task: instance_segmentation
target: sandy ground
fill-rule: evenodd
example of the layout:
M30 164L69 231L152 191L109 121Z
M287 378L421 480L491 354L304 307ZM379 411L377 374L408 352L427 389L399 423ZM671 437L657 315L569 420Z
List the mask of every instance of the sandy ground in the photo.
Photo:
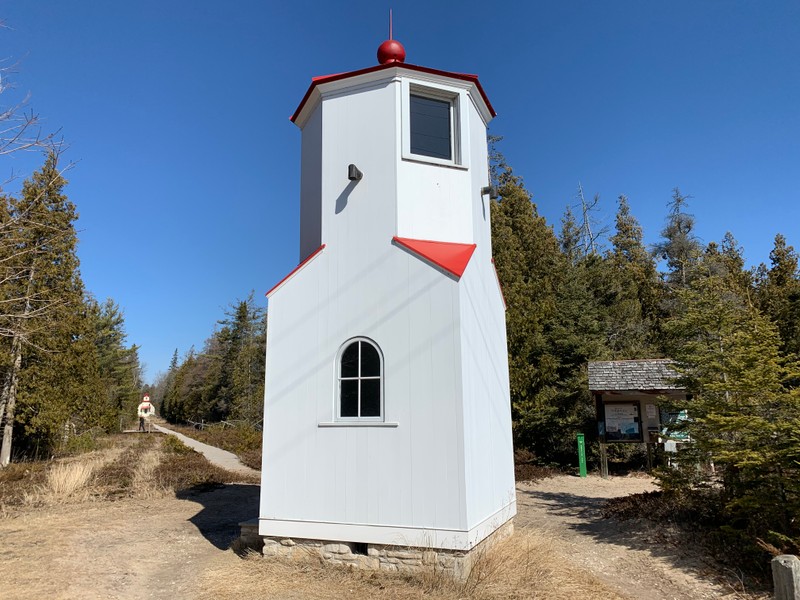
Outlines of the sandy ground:
M666 536L660 535L644 522L604 519L599 511L606 499L657 490L650 477L615 477L604 480L598 476L583 478L571 476L558 476L532 484L519 484L517 490L518 514L515 522L518 527L535 527L558 539L565 558L589 571L631 599L642 600L676 600L738 597L731 586L723 582L715 583L709 563L688 548L661 540Z
M35 598L62 599L172 599L193 598L201 595L201 575L241 561L228 547L238 533L238 523L258 514L258 485L234 484L206 492L148 499L136 499L56 505L45 509L22 509L0 520L0 597L6 600ZM607 479L560 476L534 484L519 485L517 527L539 527L558 539L565 559L594 574L632 600L727 598L729 591L711 582L700 561L678 547L662 548L650 542L646 533L637 531L634 523L602 519L598 510L604 498L654 489L650 479L634 478Z
M67 504L36 511L26 510L0 521L0 598L7 600L38 598L57 599L181 599L194 597L197 576L207 570L240 559L227 548L238 534L238 523L258 513L258 485L239 484L180 498L167 497L144 500Z

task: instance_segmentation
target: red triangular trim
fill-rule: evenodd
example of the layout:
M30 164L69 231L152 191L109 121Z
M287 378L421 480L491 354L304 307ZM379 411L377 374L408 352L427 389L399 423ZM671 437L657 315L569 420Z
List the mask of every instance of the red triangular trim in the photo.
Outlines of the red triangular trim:
M326 245L322 244L318 249L313 252L307 257L287 275L282 279L267 292L266 292L265 296L269 297L270 295L280 287L314 258L323 251Z
M476 248L476 244L467 244L402 238L395 236L393 240L424 259L440 267L458 278L462 276Z

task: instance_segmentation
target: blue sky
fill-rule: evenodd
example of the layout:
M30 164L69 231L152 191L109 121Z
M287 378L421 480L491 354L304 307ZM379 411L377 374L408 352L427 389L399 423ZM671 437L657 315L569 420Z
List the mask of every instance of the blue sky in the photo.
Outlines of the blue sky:
M776 232L800 248L800 1L717 1L425 2L413 1L344 3L186 0L121 2L63 0L2 2L0 16L9 28L0 31L0 57L16 60L15 89L0 96L4 106L30 92L30 105L51 129L60 129L70 147L66 157L78 164L69 172L67 193L79 209L81 271L87 288L99 298L113 297L125 311L129 342L138 344L149 379L167 368L172 352L201 346L228 304L255 291L257 299L298 263L299 131L288 120L314 76L373 66L377 47L387 36L387 9L394 8L394 34L407 50L407 62L447 70L477 73L498 114L490 131L505 138L499 147L530 190L542 214L556 227L580 180L587 195L601 194L602 218L612 225L617 195L626 194L650 244L658 239L673 187L688 195L702 241L718 240L730 229L744 248L749 265L767 260ZM31 172L30 157L0 158L0 174Z

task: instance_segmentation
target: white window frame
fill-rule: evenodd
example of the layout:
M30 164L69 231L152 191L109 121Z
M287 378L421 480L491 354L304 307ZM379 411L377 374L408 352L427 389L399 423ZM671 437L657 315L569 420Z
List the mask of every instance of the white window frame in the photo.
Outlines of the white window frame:
M336 396L334 418L335 422L344 423L383 423L385 419L384 392L384 384L385 378L383 353L380 347L375 341L363 336L347 339L340 347L336 357ZM380 383L380 415L365 417L360 416L350 417L342 417L341 412L341 384L342 380L357 380L359 384L358 412L361 413L361 388L360 381L365 380L373 380L378 379ZM361 377L361 348L359 345L358 372L358 377L342 377L341 361L345 350L356 342L369 344L378 352L380 367L378 376Z
M405 160L457 168L467 169L469 153L465 151L466 142L470 136L467 127L467 115L468 99L466 90L431 82L411 80L404 78L401 83L402 157ZM451 160L411 153L411 136L410 99L412 95L450 102L451 136Z

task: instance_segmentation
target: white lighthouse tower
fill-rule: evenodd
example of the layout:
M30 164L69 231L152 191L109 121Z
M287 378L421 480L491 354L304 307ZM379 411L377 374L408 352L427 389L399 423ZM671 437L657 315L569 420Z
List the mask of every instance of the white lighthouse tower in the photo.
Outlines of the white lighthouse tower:
M504 303L492 261L486 128L495 113L476 76L406 64L403 46L391 39L378 48L378 65L351 72L315 78L291 119L302 131L300 265L267 293L269 299L263 457L259 533L266 538L265 554L291 553L299 546L313 546L326 559L394 570L437 561L447 567L501 528L506 533L516 512Z

